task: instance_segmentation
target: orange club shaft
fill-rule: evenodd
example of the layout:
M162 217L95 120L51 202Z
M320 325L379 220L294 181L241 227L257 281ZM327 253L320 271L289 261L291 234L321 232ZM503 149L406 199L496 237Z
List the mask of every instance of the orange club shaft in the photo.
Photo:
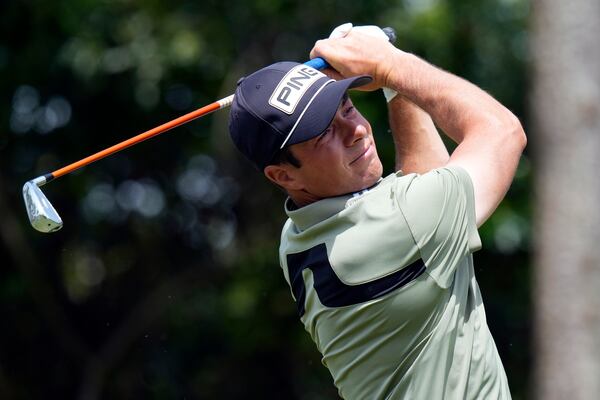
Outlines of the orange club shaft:
M233 94L222 99L191 112L123 141L103 150L82 159L45 175L46 182L60 177L115 153L181 125L230 105L233 100Z

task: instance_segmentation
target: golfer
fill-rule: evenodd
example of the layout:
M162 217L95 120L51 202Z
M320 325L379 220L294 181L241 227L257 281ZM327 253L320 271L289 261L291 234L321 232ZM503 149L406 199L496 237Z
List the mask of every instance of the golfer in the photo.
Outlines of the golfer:
M517 118L488 94L470 83L393 46L383 38L365 34L355 27L337 38L318 41L309 55L323 58L333 67L322 73L302 64L281 62L259 70L239 82L230 114L230 133L237 147L269 180L286 191L285 211L289 217L282 230L279 260L296 304L299 317L316 345L343 399L511 399L506 375L486 321L483 302L474 273L472 254L482 246L476 229L492 214L509 188L527 139ZM395 172L384 177L371 126L348 97L348 89L371 90L386 88L390 125L396 152ZM434 125L458 144L449 156Z

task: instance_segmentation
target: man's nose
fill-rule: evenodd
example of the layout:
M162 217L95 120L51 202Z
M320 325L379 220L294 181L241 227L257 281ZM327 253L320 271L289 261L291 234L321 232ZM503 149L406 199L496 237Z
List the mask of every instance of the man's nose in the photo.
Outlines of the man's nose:
M343 128L345 132L345 136L344 139L346 146L352 146L352 145L368 136L368 132L366 126L362 124L355 121L348 121Z

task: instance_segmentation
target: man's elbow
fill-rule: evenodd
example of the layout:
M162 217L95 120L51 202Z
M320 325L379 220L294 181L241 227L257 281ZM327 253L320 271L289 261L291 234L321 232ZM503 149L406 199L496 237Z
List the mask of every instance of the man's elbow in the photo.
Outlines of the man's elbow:
M509 140L516 146L519 152L523 152L527 144L527 137L520 121L514 114L511 114L509 125L507 132L509 136Z
M495 116L492 120L492 126L495 128L490 131L494 133L495 139L494 143L501 147L503 147L512 151L518 151L520 155L526 146L527 142L527 138L525 132L519 119L507 109L503 116L499 117Z

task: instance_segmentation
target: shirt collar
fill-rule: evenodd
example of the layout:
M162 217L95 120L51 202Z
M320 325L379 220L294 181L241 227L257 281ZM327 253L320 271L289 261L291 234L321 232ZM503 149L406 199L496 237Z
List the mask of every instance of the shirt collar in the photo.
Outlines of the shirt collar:
M344 209L348 200L351 198L351 195L344 195L320 200L300 208L297 208L289 196L285 202L285 211L288 216L300 230L304 230L336 214Z
M369 188L356 192L334 197L326 198L299 208L294 204L290 197L287 198L284 205L286 214L302 232L304 230L338 213L348 206L350 200L354 200L363 195L378 185L384 179L380 178L379 181Z

